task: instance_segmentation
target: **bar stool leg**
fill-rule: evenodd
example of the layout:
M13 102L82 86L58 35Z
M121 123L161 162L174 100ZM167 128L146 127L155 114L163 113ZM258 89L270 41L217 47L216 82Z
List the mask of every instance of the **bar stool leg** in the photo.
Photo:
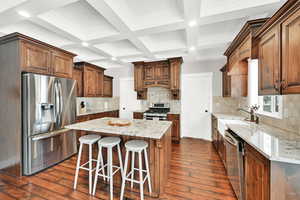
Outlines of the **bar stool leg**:
M134 171L135 159L135 153L136 152L132 151L132 155L131 168L131 173L132 171L131 176L131 188L133 188L133 181L134 175L135 169Z
M82 151L83 145L84 144L80 143L79 152L77 160L77 162L75 176L74 184L73 188L76 189L77 185L77 183L79 171L80 164Z
M124 192L125 188L125 184L127 175L126 173L127 173L128 160L129 154L128 150L126 150L125 161L124 171L122 175L122 182L121 189L120 200L123 200Z
M89 194L92 194L92 144L89 144Z
M121 152L119 143L117 146L118 151L119 163L120 167L121 175L123 174L123 165Z
M98 173L100 166L100 162L101 162L100 159L101 159L100 156L102 156L101 153L101 147L98 148L99 150L97 158L97 163L96 168L94 181L93 192L92 194L95 195L97 182L98 180ZM101 163L102 166L103 166L103 163Z
M152 193L151 180L149 166L147 153L147 149L144 149L144 153L146 168L147 174L148 184L148 188L150 193Z
M99 149L98 147L100 156L100 161L102 169L103 178L104 182L106 180L105 176L104 163L102 153L102 148L99 144ZM98 159L99 161L99 158Z
M142 200L144 199L143 190L143 178L142 163L142 159L141 152L138 152L139 160L139 177L140 181L139 179L140 183L140 199Z
M110 185L110 199L113 200L113 175L112 160L112 148L108 148L109 159L108 160L109 165L109 169Z

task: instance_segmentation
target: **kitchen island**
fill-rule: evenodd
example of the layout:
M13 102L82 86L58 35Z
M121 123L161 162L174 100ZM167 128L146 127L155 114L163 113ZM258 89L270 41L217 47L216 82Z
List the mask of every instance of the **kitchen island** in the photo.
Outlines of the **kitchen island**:
M123 162L125 159L125 149L124 145L127 141L135 139L140 139L148 142L148 157L150 168L152 188L152 192L150 195L145 183L144 191L146 195L157 198L164 193L164 188L166 184L170 167L171 149L171 128L172 122L166 121L142 120L135 119L130 121L131 125L122 127L109 125L109 121L113 121L119 118L110 118L106 117L106 118L91 120L66 126L65 128L76 130L85 131L89 133L99 134L103 137L110 136L116 136L121 138L121 147ZM114 182L115 186L120 187L121 183L121 174L118 172L114 177ZM117 152L113 152L114 164L119 165ZM126 190L129 190L139 192L139 187L136 183L134 188L126 187ZM106 162L106 154L104 151L103 155L104 162ZM93 153L97 154L96 144ZM136 160L136 166L138 166L137 159ZM134 178L138 180L138 177ZM101 179L99 179L101 185Z

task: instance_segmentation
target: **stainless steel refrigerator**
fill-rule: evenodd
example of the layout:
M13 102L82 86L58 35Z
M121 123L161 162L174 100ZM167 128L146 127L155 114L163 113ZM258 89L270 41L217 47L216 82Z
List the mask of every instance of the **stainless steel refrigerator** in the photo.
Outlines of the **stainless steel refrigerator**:
M22 75L22 112L23 156L23 175L30 175L49 167L77 153L76 134L73 130L64 129L64 126L75 122L76 110L76 96L75 81L70 79L28 73Z

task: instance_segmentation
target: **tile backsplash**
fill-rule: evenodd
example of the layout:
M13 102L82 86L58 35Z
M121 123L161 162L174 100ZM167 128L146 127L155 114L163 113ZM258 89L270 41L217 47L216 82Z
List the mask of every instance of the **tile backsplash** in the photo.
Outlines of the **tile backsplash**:
M170 105L170 111L174 113L180 113L181 109L181 101L179 100L172 100L171 97L170 90L162 87L150 87L152 88L148 88L147 95L147 100L143 100L141 101L141 105L142 109L146 109L153 103L169 103Z
M283 118L281 119L274 118L262 115L260 115L260 121L265 124L285 130L294 132L300 135L300 95L284 95L283 98ZM237 111L237 108L241 107L243 108L247 106L247 98L243 97L243 98L218 97L214 97L213 100L213 112L218 113L238 114L242 114Z
M81 114L83 113L79 113L80 110L80 106L81 102L84 102L86 107L86 113L100 111L98 112L109 110L119 110L119 97L108 98L100 97L78 97L76 100L76 102L77 114Z

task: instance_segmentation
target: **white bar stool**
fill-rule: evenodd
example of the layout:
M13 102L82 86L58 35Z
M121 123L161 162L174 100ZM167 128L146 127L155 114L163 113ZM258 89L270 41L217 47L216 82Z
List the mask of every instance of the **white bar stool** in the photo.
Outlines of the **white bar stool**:
M94 185L93 190L93 195L95 195L97 183L98 176L101 176L108 179L110 184L110 199L113 199L113 177L116 172L120 170L122 175L123 173L123 166L121 152L120 147L120 143L121 139L118 137L106 137L98 141L99 151L98 155L98 159L96 168ZM119 166L117 166L113 165L113 155L112 153L115 146L117 147L118 154L119 160ZM104 165L101 164L102 152L101 154L102 148L107 148L107 163ZM107 167L108 171L107 177L104 173L104 168ZM115 172L112 168L116 168ZM102 165L100 169L100 164ZM102 171L102 173L99 172Z
M94 168L93 170L92 163L94 160L95 162L98 160L93 159L92 156L92 145L96 143L102 137L100 136L95 134L91 134L89 135L81 136L79 139L80 144L78 157L77 162L76 170L75 175L74 185L74 189L76 189L77 185L77 181L80 168L81 169L88 171L89 171L89 192L91 195L92 191L92 172L96 169ZM80 166L82 150L84 144L88 145L89 147L89 160L85 163L81 165ZM90 166L87 168L84 166L88 164ZM103 165L103 160L101 160L101 165ZM101 157L102 159L102 154Z
M126 181L131 181L131 188L133 187L133 183L139 183L140 185L140 199L142 200L144 199L143 190L143 186L146 180L148 179L148 188L150 193L152 192L151 183L151 179L150 175L148 159L147 152L148 143L142 140L132 140L125 143L126 151L125 164L122 183L120 199L123 200L124 193ZM131 171L127 174L128 159L130 151L132 152L132 156ZM139 163L139 167L138 169L134 167L134 163L135 161L134 159L135 153L138 153ZM142 163L142 151L144 151L144 156L146 168L146 170L143 170ZM139 180L134 180L134 172L135 170L139 171ZM144 178L143 173L147 173L146 174Z

